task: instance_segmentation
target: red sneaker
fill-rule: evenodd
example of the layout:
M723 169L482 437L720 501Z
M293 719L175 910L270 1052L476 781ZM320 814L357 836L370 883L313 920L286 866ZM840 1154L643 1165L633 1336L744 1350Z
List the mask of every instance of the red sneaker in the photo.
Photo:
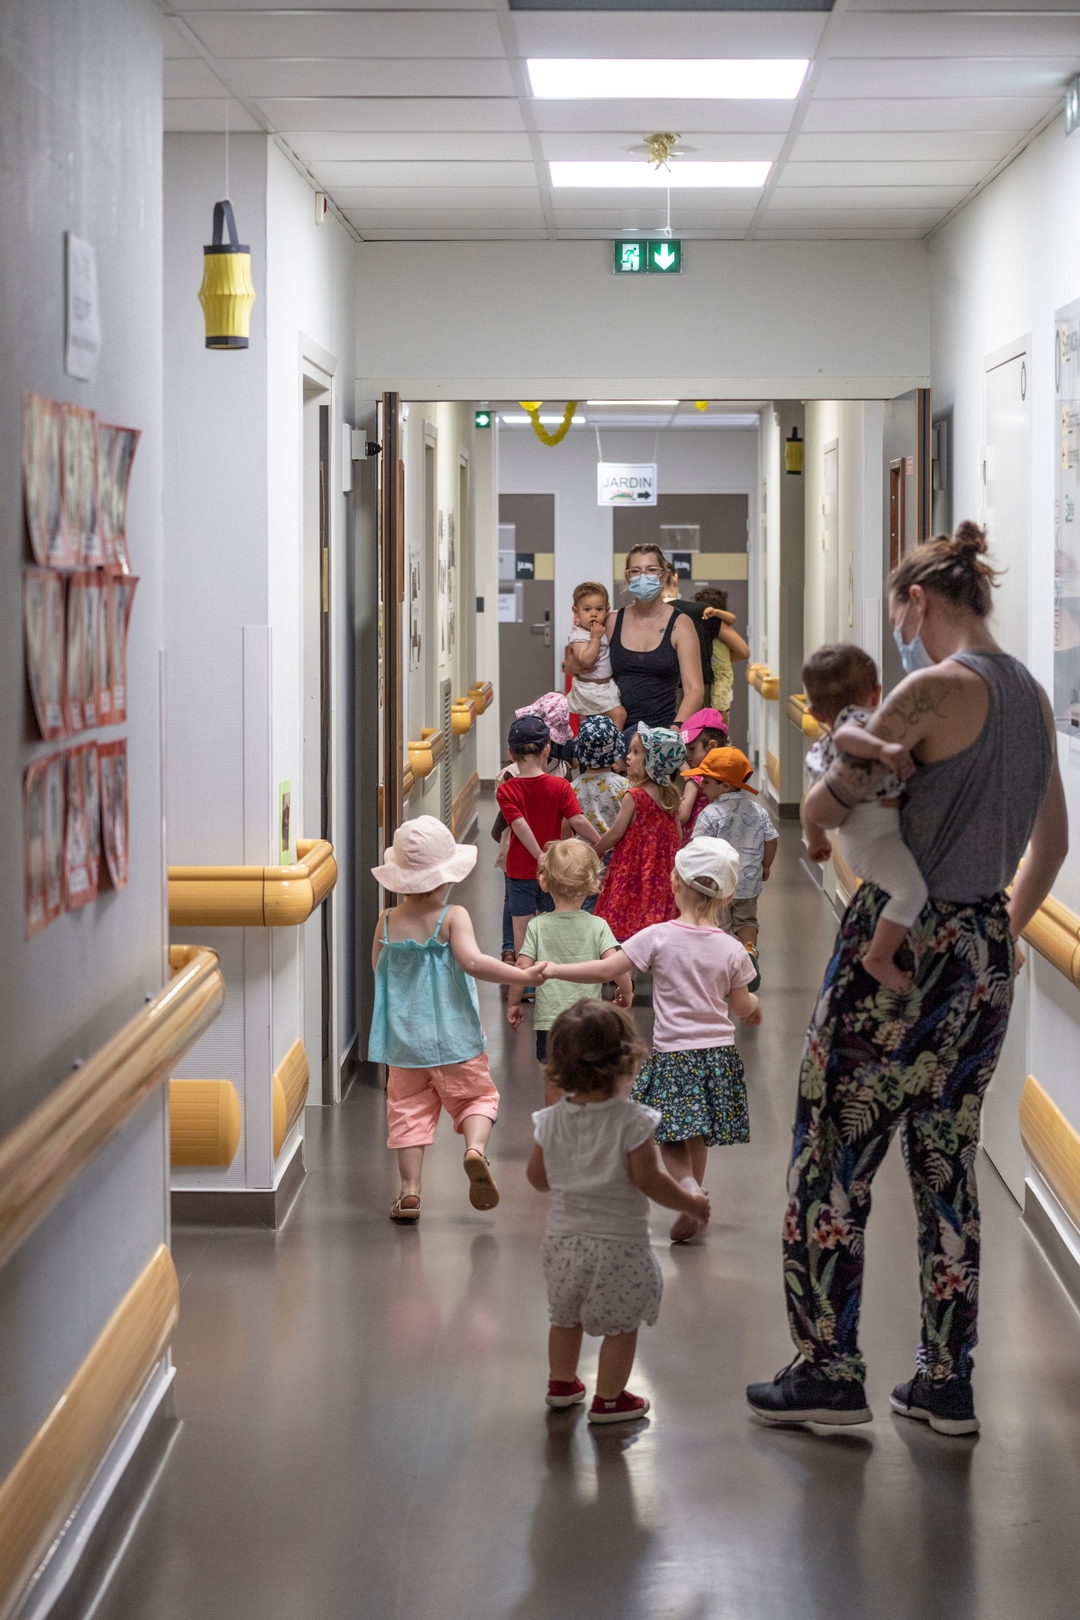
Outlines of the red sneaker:
M567 1408L584 1400L586 1393L585 1385L576 1378L570 1382L553 1379L549 1379L548 1391L545 1402L549 1407L557 1409Z
M650 1404L647 1398L637 1396L625 1390L615 1399L605 1399L596 1395L588 1414L588 1421L592 1423L612 1423L629 1421L643 1417L650 1410Z

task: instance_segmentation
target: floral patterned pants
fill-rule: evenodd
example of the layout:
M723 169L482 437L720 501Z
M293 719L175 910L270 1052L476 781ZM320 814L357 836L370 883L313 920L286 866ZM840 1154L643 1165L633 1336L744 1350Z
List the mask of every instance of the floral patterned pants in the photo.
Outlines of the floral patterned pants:
M862 885L844 916L809 1029L801 1067L784 1228L784 1269L790 1332L800 1352L834 1379L862 1379L866 1368L857 1343L866 1224L870 1209L872 1179L898 1129L918 1216L922 1327L917 1369L936 1380L969 1377L976 1336L979 1253L979 1216L975 1169L982 1099L998 1060L1012 1002L1014 955L1003 894L971 905L929 901L911 932L915 972L912 990L903 996L887 991L864 971L860 961L887 897L871 883Z

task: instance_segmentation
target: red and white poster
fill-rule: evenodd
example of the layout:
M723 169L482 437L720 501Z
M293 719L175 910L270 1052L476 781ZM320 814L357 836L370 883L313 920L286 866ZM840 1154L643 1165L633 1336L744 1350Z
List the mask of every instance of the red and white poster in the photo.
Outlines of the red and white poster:
M127 638L133 599L138 582L137 575L109 575L106 591L103 597L103 610L108 613L109 631L108 644L111 709L108 720L111 725L124 721L127 716Z
M49 560L52 565L61 568L76 568L81 562L83 546L83 524L88 515L88 502L84 490L84 443L87 429L93 434L94 414L70 403L58 406L60 413L62 524L61 531ZM94 487L96 491L96 464L94 464Z
M107 654L108 620L103 616L106 593L106 578L100 570L77 570L70 575L67 586L66 632L65 705L68 730L73 734L93 727L98 723L103 675L107 677ZM104 718L108 718L111 707L111 693Z
M47 741L62 735L65 729L63 680L65 631L63 580L54 570L31 568L23 573L23 615L25 656L28 682L40 734Z
M25 516L34 558L41 567L50 564L60 566L66 553L63 516L61 465L61 408L55 402L28 392L22 395L22 422L21 451Z
M64 757L66 781L66 814L64 848L64 890L65 910L75 910L93 901L98 893L100 857L100 798L97 744L89 743L67 751Z
M64 843L64 779L63 756L57 753L35 762L25 771L23 818L25 893L24 917L26 939L32 938L60 914L63 907Z
M100 784L101 842L110 878L115 889L124 889L128 878L128 804L126 739L97 745Z
M106 565L115 565L126 575L130 570L126 531L126 517L128 493L132 464L140 436L140 430L99 423L97 430L97 467L103 559Z

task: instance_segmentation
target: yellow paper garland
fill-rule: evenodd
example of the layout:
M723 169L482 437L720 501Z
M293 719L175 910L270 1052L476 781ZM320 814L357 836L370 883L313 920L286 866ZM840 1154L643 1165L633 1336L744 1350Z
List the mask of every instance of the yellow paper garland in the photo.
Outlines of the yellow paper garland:
M542 443L552 447L560 443L569 430L578 404L577 400L569 402L565 409L562 422L551 434L540 424L539 411L543 403L534 401L529 402L519 401L521 408L525 410L531 419L533 430Z

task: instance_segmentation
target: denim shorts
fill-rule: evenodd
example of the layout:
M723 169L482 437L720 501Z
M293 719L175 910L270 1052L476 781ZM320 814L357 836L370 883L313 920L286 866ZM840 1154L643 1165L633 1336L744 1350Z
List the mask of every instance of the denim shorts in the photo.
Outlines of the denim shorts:
M506 892L511 916L519 917L554 911L554 900L552 896L541 889L539 880L535 878L529 879L515 878L507 876L506 881Z
M543 1064L547 1062L547 1050L548 1030L535 1031L535 1039L536 1057L538 1061Z

